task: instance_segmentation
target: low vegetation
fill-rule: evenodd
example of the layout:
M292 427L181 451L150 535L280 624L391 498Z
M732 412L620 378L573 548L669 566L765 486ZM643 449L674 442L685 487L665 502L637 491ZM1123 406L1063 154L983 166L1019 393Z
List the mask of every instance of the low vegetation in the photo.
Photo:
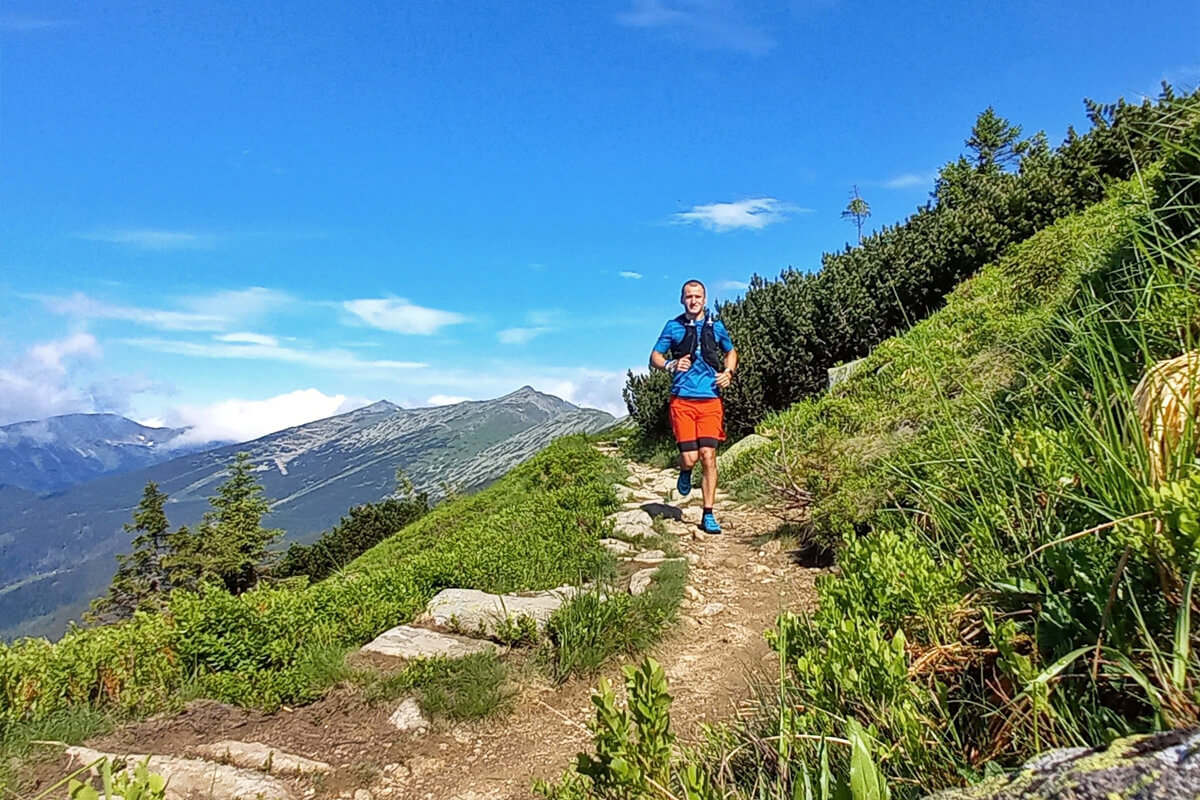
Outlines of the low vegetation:
M677 561L665 563L659 567L649 587L640 595L632 596L620 590L598 584L565 604L555 612L547 626L543 660L551 677L560 681L572 675L588 676L596 673L604 664L617 655L631 655L646 649L656 642L664 629L676 621L686 579L686 564Z
M903 223L867 235L860 246L824 255L818 270L787 269L774 281L754 275L743 298L714 305L740 352L738 377L726 393L728 431L735 439L750 431L772 411L781 411L824 390L828 368L867 354L876 345L941 307L955 286L1036 232L1101 200L1112 183L1132 178L1138 167L1154 162L1180 133L1171 123L1180 105L1200 103L1199 94L1180 99L1166 86L1157 102L1101 104L1086 102L1091 129L1079 134L1072 129L1059 147L1050 147L1044 134L1027 135L990 109L979 115L966 142L967 153L940 169L930 200ZM666 418L667 374L655 371L642 375L629 374L623 395L647 450L669 430Z
M1050 746L1099 745L1125 735L1200 722L1200 634L1192 623L1200 555L1200 465L1196 425L1200 319L1200 122L1185 104L1172 119L1159 162L1091 208L1053 224L956 289L941 312L875 349L849 380L826 395L767 418L759 429L773 441L737 461L742 481L770 483L775 502L808 509L800 535L838 549L839 574L819 581L820 610L809 616L783 615L770 639L784 666L753 719L714 734L695 761L727 788L757 793L764 768L791 794L804 771L831 757L835 770L847 767L847 752L820 748L855 719L879 745L878 759L895 795L914 796L1015 765Z
M753 714L706 729L701 742L684 749L671 736L665 682L653 663L626 669L628 709L619 709L606 682L595 696L594 745L559 782L537 786L549 798L857 798L916 797L1007 769L1050 747L1102 745L1125 735L1200 724L1200 632L1193 623L1200 543L1200 124L1193 103L1180 103L1144 132L1162 159L1125 184L1111 186L1105 201L1047 227L959 286L939 313L876 348L844 385L765 419L758 429L771 441L739 457L727 474L796 512L788 535L837 550L838 571L818 581L819 610L805 616L784 613L768 638L778 658L778 673L757 691Z
M269 709L315 699L332 680L343 678L342 655L387 628L411 620L439 589L455 586L502 592L549 588L603 572L611 557L596 543L607 527L603 517L618 507L611 485L621 474L621 465L597 452L582 436L561 439L487 489L443 504L323 580L303 588L264 584L235 595L221 581L202 582L196 590L176 589L161 612L137 610L128 620L92 628L73 628L57 643L31 638L0 646L0 734L8 744L4 767L21 746L21 731L33 731L41 722L83 711L121 716L143 715L175 706L185 697L203 696Z

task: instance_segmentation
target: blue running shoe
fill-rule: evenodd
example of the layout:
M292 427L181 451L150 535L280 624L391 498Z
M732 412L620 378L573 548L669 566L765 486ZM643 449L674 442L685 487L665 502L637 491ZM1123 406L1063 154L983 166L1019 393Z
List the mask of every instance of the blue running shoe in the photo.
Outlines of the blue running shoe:
M677 489L681 497L689 495L692 487L692 470L682 471L681 469L677 482Z
M701 523L701 527L704 532L710 534L718 534L722 531L721 527L717 522L713 513L710 512L703 515Z

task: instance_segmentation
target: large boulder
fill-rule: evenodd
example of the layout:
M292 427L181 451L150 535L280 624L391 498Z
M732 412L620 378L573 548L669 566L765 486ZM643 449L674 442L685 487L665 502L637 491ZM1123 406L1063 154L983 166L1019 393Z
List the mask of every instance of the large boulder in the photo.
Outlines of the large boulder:
M555 610L578 592L574 586L561 586L556 589L523 595L496 595L477 590L456 588L443 590L430 600L423 620L470 635L491 638L501 638L505 628L519 622L523 618L531 619L539 631L543 630Z
M1013 775L994 778L966 788L946 790L932 795L929 800L1082 800L1127 800L1161 798L1200 798L1200 729L1193 728L1132 737L1116 740L1106 748L1072 748L1049 751L1032 760Z
M195 798L220 798L224 800L260 800L267 797L276 800L292 800L295 796L289 788L278 779L258 771L206 760L154 755L105 753L81 746L66 747L66 753L76 765L86 766L102 758L136 764L145 762L150 772L158 774L167 779L166 800L191 800Z
M827 381L829 389L849 379L862 366L866 359L864 357L827 369Z
M718 458L718 474L732 469L734 465L742 456L751 451L771 444L771 439L761 435L752 433L744 437L724 451Z
M309 774L329 773L332 769L328 763L311 759L256 742L246 742L235 740L224 740L213 743L199 745L196 750L203 758L276 775L291 776Z
M461 658L479 652L499 652L500 648L493 642L438 632L406 625L401 625L386 631L361 648L360 652L406 659Z

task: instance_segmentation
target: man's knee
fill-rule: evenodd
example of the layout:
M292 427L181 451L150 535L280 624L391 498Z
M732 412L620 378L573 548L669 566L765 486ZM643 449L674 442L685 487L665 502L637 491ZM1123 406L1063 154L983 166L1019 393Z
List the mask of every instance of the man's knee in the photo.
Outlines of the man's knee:
M706 470L715 469L717 464L717 456L715 448L705 447L701 447L698 452L700 460Z
M685 470L693 468L701 456L697 450L686 450L681 452L680 456L682 466Z

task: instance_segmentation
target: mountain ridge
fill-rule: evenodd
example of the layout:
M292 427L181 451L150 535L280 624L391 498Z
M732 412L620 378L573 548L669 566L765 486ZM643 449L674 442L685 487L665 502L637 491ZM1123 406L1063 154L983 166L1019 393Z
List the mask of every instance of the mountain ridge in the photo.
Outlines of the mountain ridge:
M563 434L600 431L614 420L607 412L581 408L556 397L525 387L497 399L410 409L382 400L359 409L279 431L248 442L225 445L122 474L101 477L40 498L9 491L13 501L0 508L0 636L58 634L68 619L84 611L87 599L103 591L115 568L115 555L128 551L130 535L123 531L147 481L154 480L170 498L165 508L172 527L196 524L202 517L236 452L247 451L271 508L263 525L287 531L283 544L311 542L355 505L379 500L393 492L396 469L402 468L417 489L438 497L446 486L464 492L486 485Z
M128 472L226 443L222 442L179 443L180 439L191 431L190 427L164 427L148 426L114 413L77 413L11 423L0 427L0 484L40 493L57 492L73 485L107 475Z

